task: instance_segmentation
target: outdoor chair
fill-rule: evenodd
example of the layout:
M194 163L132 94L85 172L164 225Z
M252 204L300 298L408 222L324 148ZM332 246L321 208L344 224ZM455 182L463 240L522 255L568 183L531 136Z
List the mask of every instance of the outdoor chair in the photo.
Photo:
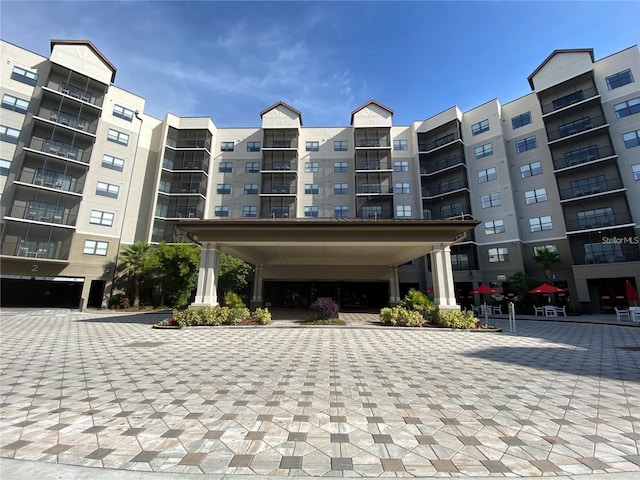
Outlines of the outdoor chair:
M617 307L614 307L617 317L617 321L623 321L623 320L627 321L631 321L631 318L629 310L618 309Z
M556 307L556 313L559 317L559 315L567 316L566 309L566 305L562 307Z
M538 316L538 314L544 315L544 307L540 307L534 306L535 314L535 316Z

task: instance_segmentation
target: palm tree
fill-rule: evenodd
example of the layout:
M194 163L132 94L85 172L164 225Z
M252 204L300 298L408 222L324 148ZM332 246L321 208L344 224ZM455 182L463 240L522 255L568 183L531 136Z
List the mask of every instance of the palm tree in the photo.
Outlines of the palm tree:
M119 258L121 274L128 277L129 282L133 285L134 292L133 303L134 308L139 308L141 275L147 270L150 257L151 246L139 240L135 244L124 247L121 252Z
M551 270L551 266L554 264L561 263L558 253L554 250L552 250L547 247L544 247L537 250L534 256L534 260L536 264L544 268L545 274L545 280L549 281L553 278Z

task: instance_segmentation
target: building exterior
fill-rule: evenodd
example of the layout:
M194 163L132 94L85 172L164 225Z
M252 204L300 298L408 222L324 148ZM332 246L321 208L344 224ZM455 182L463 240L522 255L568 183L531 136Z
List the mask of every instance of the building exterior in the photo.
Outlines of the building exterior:
M536 251L544 246L558 252L561 262L553 267L554 282L569 289L572 302L589 312L610 311L616 303L624 303L624 280L640 286L640 57L637 45L596 61L591 49L556 50L527 78L533 92L503 105L494 99L463 113L456 106L410 125L393 125L393 110L373 100L354 110L346 127L305 127L299 110L280 101L259 113L261 122L256 128L218 128L210 117L179 117L169 114L160 120L144 113L145 99L115 86L116 69L89 40L52 40L49 59L4 41L0 43L2 66L0 124L0 156L2 305L101 306L110 288L120 248L138 241L169 242L216 220L223 223L270 219L289 225L338 222L391 224L475 220L466 227L458 226L456 243L442 250L432 241L433 255L396 255L392 268L367 272L356 250L345 250L344 263L323 271L319 260L304 274L290 266L256 268L255 303L287 306L319 296L335 296L343 306L379 306L394 300L410 287L426 288L432 285L432 266L451 261L453 290L442 295L464 305L475 301L468 292L481 283L503 288L510 274L523 271L543 281L545 273L533 260ZM315 242L313 255L322 255L321 242ZM354 275L351 263L362 269Z

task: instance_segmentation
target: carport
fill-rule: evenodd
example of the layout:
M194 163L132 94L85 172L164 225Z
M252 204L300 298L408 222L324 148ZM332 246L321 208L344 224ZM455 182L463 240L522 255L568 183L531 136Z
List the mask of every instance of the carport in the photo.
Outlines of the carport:
M368 281L384 281L389 283L389 304L399 303L398 266L430 253L434 288L434 301L442 308L456 309L460 307L456 304L449 246L479 223L473 220L399 220L393 219L381 220L330 218L323 219L279 218L275 219L249 219L184 220L179 223L180 228L197 236L202 248L196 298L193 306L212 306L218 304L216 291L220 251L237 257L255 266L255 276L251 302L252 308L263 305L263 286L265 280Z

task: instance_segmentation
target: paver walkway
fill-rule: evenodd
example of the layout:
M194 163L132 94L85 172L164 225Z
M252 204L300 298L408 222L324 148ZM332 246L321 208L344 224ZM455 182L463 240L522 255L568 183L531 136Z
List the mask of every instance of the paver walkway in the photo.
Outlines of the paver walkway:
M0 456L4 458L123 470L203 474L248 474L260 479L266 475L391 477L398 476L550 476L622 472L634 480L640 477L640 327L519 320L518 334L368 327L362 328L337 327L283 328L286 318L269 327L195 327L169 331L149 328L165 314L110 315L87 312L3 310L1 321ZM491 321L508 329L506 320Z

